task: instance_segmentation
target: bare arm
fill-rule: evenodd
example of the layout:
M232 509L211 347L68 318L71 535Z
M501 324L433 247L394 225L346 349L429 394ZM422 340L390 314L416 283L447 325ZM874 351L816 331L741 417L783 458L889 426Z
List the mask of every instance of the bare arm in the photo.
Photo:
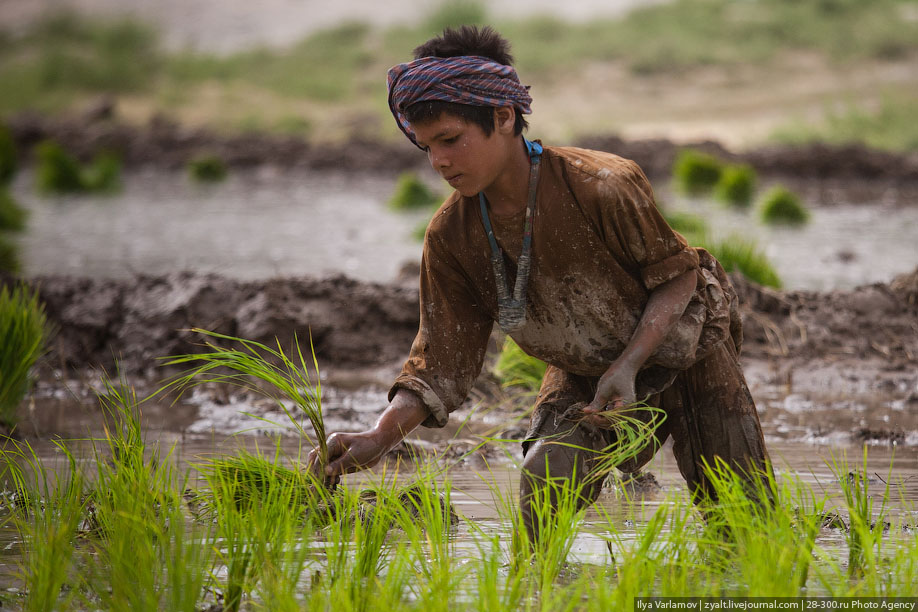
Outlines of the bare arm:
M372 429L356 433L334 433L328 437L329 464L325 468L325 477L334 478L342 474L355 472L376 465L382 457L429 416L429 412L416 394L400 388L390 403L383 412ZM308 463L311 467L316 468L317 452L312 450L308 458Z
M595 397L584 412L598 412L604 410L609 403L617 406L635 402L635 378L639 370L681 317L694 291L696 284L696 274L694 270L690 270L654 289L649 296L644 312L631 339L619 358L614 361L599 380ZM594 417L596 425L604 423L601 417Z

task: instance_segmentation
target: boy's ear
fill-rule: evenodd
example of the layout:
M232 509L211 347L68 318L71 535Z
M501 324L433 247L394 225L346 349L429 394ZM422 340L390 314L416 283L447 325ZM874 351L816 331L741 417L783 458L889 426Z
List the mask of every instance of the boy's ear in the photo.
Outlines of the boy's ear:
M495 108L494 113L495 130L499 133L506 134L512 134L514 130L516 117L514 108L509 106Z

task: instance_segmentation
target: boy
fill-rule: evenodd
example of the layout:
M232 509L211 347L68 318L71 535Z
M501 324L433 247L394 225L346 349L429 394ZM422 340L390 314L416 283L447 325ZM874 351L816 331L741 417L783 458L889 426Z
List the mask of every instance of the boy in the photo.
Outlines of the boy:
M388 77L390 107L402 131L427 154L431 165L455 190L432 219L425 238L420 281L420 326L409 357L389 393L390 403L371 431L330 435L328 478L372 466L416 426L443 427L450 413L461 404L482 367L488 338L496 321L526 352L549 363L523 447L525 460L520 495L521 510L531 533L530 498L551 477L583 481L589 470L589 457L614 441L601 410L620 408L644 397L667 413L653 444L621 469L633 471L648 461L661 443L673 435L675 457L693 495L710 494L701 466L718 456L749 479L769 468L758 416L738 362L741 334L736 296L720 264L704 250L691 247L666 224L656 208L650 184L636 164L611 154L568 147L543 147L522 137L531 98L514 71L507 41L490 28L463 27L446 31L415 49L415 61L391 68ZM602 484L587 485L581 503L594 502Z

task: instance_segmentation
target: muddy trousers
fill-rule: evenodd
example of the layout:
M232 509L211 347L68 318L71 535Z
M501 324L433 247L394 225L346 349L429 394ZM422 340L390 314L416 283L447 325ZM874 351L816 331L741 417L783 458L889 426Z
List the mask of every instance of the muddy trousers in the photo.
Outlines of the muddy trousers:
M673 437L673 451L680 472L687 484L693 500L697 502L714 498L714 491L704 471L704 464L714 465L718 457L755 488L771 469L756 408L745 381L733 342L728 339L710 355L678 375L669 387L648 399L647 403L665 411L666 418L656 431L654 440L633 459L617 466L622 472L635 472L648 462L669 436ZM612 432L576 420L577 404L589 403L594 397L597 378L573 375L550 366L543 380L529 431L523 443L524 462L520 483L520 504L522 516L531 538L538 536L535 498L546 494L551 496L551 507L557 507L555 486L546 489L547 483L566 483L575 490L581 490L576 502L581 506L591 504L599 497L603 481L591 476L591 466L614 441Z

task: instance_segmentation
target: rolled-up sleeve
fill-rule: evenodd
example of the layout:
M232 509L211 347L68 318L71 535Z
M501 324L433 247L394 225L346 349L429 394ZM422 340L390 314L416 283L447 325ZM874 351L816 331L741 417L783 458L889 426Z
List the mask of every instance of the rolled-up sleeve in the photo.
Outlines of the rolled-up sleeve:
M632 268L637 270L644 287L650 291L690 270L698 270L699 258L695 249L689 246L683 237L669 227L655 204L653 192L648 180L638 166L628 160L611 187L606 192L605 202L600 203L604 232L616 245Z
M482 367L493 321L480 303L466 278L444 242L434 231L428 231L421 263L420 288L420 325L408 358L389 392L389 400L393 398L398 389L406 389L417 394L430 412L430 416L421 424L428 427L442 427L447 423L449 414L463 402Z

